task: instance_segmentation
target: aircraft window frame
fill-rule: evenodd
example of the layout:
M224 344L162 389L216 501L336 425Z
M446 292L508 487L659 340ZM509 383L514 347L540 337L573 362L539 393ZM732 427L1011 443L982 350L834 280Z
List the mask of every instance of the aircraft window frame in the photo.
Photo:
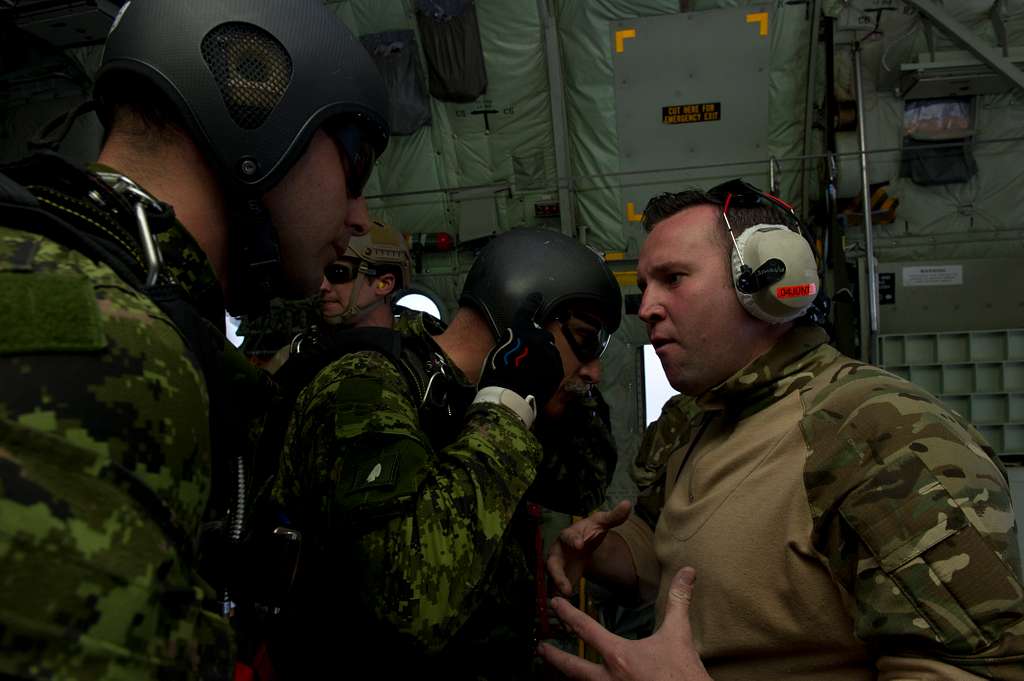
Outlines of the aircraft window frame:
M415 286L403 290L396 294L393 305L394 308L403 307L407 309L411 309L423 311L441 320L442 322L447 323L448 319L446 308L438 296L424 287ZM401 301L411 296L420 296L428 302L432 304L437 311L437 315L422 307L414 307L406 305L402 305Z
M227 338L236 348L240 348L244 340L244 337L238 334L238 329L242 319L230 315L226 310L225 312L225 333Z
M640 349L641 369L643 377L643 410L641 414L645 428L660 416L662 408L669 399L679 393L670 386L660 361L652 344L643 344Z

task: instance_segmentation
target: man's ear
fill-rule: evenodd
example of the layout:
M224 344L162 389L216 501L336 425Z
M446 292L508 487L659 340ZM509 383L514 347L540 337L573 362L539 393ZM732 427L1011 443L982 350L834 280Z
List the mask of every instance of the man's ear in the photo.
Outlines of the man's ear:
M376 278L373 288L374 293L380 297L387 296L394 292L396 281L395 275L390 273L385 273Z

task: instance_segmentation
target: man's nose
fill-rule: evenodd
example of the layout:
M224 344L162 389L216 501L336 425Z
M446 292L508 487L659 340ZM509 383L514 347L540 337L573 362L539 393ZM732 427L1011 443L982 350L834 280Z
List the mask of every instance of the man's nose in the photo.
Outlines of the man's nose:
M599 359L594 359L581 366L579 373L580 378L586 383L596 385L600 384L602 373L602 366Z
M664 308L657 300L655 295L650 287L643 292L640 306L638 312L638 317L647 324L651 325L664 318Z
M350 232L352 236L362 236L368 233L370 229L370 221L367 202L365 197L361 197L354 199L350 198L348 202L348 208L345 223L346 227Z

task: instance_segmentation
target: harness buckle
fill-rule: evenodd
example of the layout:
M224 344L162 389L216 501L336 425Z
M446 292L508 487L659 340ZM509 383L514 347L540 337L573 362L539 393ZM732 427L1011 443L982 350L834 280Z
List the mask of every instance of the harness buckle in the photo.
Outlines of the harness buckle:
M147 267L147 274L145 282L146 287L152 287L157 283L163 264L162 253L158 243L152 234L146 213L147 207L156 211L162 211L162 204L142 189L132 180L118 173L98 172L95 174L116 193L129 200L133 205L134 212L144 259Z

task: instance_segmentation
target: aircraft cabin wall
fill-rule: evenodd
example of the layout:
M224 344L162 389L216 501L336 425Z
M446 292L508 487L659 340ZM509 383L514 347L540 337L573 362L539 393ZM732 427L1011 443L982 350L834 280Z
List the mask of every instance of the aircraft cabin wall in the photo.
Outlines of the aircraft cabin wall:
M1024 149L1024 0L945 2L942 17L921 15L915 2L884 0L737 1L733 0L478 0L471 8L460 0L439 3L466 18L459 26L471 55L461 64L440 49L437 31L415 0L327 2L363 40L384 71L396 106L393 123L397 132L367 189L373 214L412 235L416 257L415 283L450 313L476 248L494 233L531 225L566 231L606 255L626 294L635 294L636 259L644 238L638 218L654 193L741 176L790 200L816 233L836 300L836 329L840 348L883 364L932 390L975 421L1011 465L1024 459L1024 230L1018 214L1024 175L1019 160ZM100 52L95 43L78 47L59 30L31 17L25 1L19 17L4 9L0 67L0 161L16 159L45 120L86 98ZM609 500L633 496L629 468L644 428L643 323L629 315L606 353L603 391L610 404L621 457ZM99 145L99 125L90 115L75 124L60 150L79 161L91 160ZM857 125L863 125L875 263L869 266ZM878 315L871 314L869 273L877 278ZM440 233L451 235L454 248L444 250ZM857 60L864 90L857 97Z

